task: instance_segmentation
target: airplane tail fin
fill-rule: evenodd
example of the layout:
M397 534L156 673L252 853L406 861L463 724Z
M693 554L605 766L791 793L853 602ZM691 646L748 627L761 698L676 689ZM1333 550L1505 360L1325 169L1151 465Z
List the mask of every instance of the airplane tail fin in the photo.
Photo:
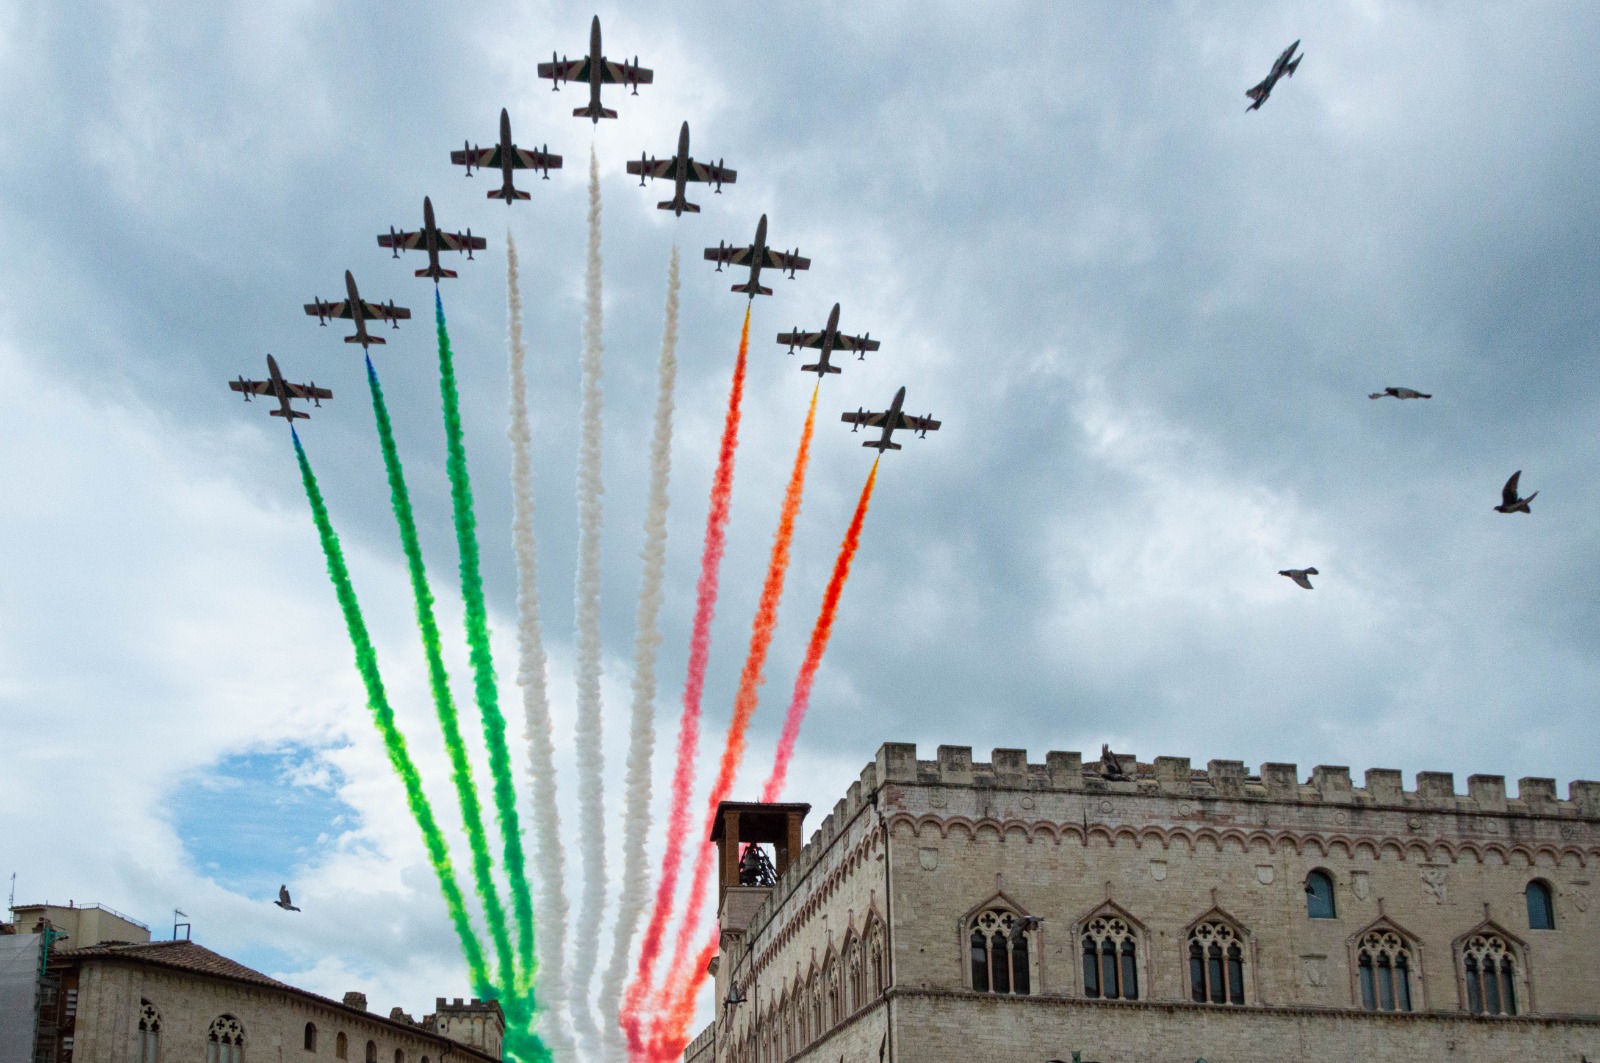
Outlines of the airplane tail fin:
M843 371L838 367L831 364L821 367L819 362L818 364L804 365L800 368L804 372L819 372L819 365L822 373L840 373Z
M376 344L385 344L386 340L381 335L368 334L364 339L365 343ZM363 343L363 337L359 335L352 335L344 337L344 342L349 343Z
M1304 56L1303 55L1296 58L1284 67L1284 73L1289 76L1293 75L1299 63Z
M874 447L880 450L881 454L885 449L902 450L902 445L893 442L871 441L866 441L861 444L865 447Z
M291 409L287 414L281 409L269 410L270 416L285 417L292 419L309 419L310 415L308 413Z
M514 188L508 189L498 189L490 190L487 194L487 198L505 199L508 203L513 199L520 200L526 200L532 198L528 192Z
M685 202L682 206L682 211L693 213L699 213L701 208L696 204ZM658 209L667 210L673 210L676 205L674 201L662 201L658 205Z
M773 295L772 289L749 282L744 284L737 284L732 286L731 290L735 292L741 292L753 296L758 294L765 295Z
M574 117L589 117L593 119L604 118L617 119L617 111L606 108L595 108L590 105L573 110Z
M415 276L420 277L435 277L435 279L450 278L457 278L459 274L455 271L447 269L441 267L436 271L430 268L426 268L415 271Z

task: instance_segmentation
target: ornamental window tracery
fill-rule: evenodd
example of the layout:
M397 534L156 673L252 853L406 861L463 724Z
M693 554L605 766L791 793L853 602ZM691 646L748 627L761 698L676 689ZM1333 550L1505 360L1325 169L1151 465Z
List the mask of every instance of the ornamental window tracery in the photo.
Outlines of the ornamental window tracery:
M1515 955L1505 939L1492 932L1480 932L1471 936L1462 947L1462 961L1468 1010L1472 1014L1514 1016L1518 1014L1516 987L1517 976Z
M234 1016L225 1014L213 1020L208 1030L207 1041L207 1063L244 1063L244 1051L245 1035L243 1027Z
M1081 940L1084 993L1089 998L1139 1000L1137 961L1137 932L1129 922L1117 915L1104 915L1092 919L1084 927Z
M868 929L867 942L868 983L874 1000L883 995L888 983L884 934L882 923L874 919Z
M1031 994L1030 946L1036 920L1029 920L1008 909L991 907L981 912L970 921L968 928L969 970L972 989L981 992L1023 995Z
M148 999L141 999L140 1016L138 1024L139 1038L139 1063L159 1063L159 1041L161 1025L161 1014Z
M1415 965L1409 943L1396 931L1387 928L1371 930L1363 936L1357 948L1357 971L1363 1009L1395 1012L1411 1012L1414 1008L1412 994L1412 971Z
M1244 945L1233 927L1221 920L1208 920L1197 925L1189 932L1189 974L1191 998L1194 1002L1227 1005L1241 1005L1245 1004Z

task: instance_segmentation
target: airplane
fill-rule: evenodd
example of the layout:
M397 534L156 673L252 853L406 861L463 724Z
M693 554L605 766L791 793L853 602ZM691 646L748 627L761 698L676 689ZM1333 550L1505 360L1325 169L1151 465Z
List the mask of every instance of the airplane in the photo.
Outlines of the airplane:
M553 91L558 91L562 81L588 81L590 88L590 100L586 106L573 110L574 117L590 117L596 125L601 118L616 118L618 113L601 105L601 84L622 83L632 87L632 94L637 95L637 85L653 83L653 71L639 67L637 55L632 64L611 62L601 54L601 32L598 14L591 23L589 55L584 58L568 61L563 55L558 61L553 51L551 63L540 63L537 67L537 76L553 80Z
M1431 399L1431 394L1423 393L1407 387L1387 387L1381 392L1369 394L1369 399L1378 399L1391 396L1401 400L1412 399Z
M844 412L840 420L854 425L852 432L857 431L862 426L883 428L883 436L877 440L867 440L861 445L878 449L880 454L888 449L901 450L902 445L891 442L892 433L899 428L914 432L923 437L930 431L938 430L942 423L932 419L931 415L924 417L907 416L901 412L906 390L903 385L897 392L889 409L883 412L869 412L859 408L856 413Z
M229 382L230 389L243 393L245 402L250 402L252 395L270 395L275 397L281 408L269 411L270 415L282 417L291 423L293 419L308 419L311 414L292 409L291 403L292 399L309 400L320 409L320 399L330 399L334 396L330 390L318 387L313 383L306 385L293 384L285 381L274 358L268 353L267 360L269 379L264 381L246 380L242 375L235 381Z
M801 366L803 372L817 372L819 378L829 373L840 373L842 369L830 363L830 355L834 350L858 352L858 360L864 359L864 352L879 350L879 341L871 340L868 333L858 337L842 334L837 330L841 304L836 303L830 313L827 323L821 332L800 332L797 326L794 332L778 334L776 342L789 345L789 353L793 354L796 348L814 348L822 350L819 360L816 364Z
M701 211L698 205L686 202L686 182L709 182L715 185L714 192L720 195L722 183L735 183L736 171L724 167L720 158L715 165L696 162L689 156L689 127L686 120L681 126L677 154L672 158L660 160L642 155L639 162L627 162L627 173L640 176L642 188L646 177L675 180L675 190L673 199L658 204L658 209L672 209L678 217L685 211L697 213Z
M754 243L746 248L730 247L720 242L717 249L705 248L704 256L706 260L718 262L716 272L721 272L724 264L735 266L748 265L752 271L746 284L735 284L731 290L746 293L752 300L756 294L772 295L771 289L759 285L759 274L763 267L786 271L793 280L795 271L809 269L810 260L799 256L797 252L777 252L766 246L767 217L763 214L758 223Z
M376 236L379 246L393 249L393 257L398 258L402 250L423 248L429 256L429 267L415 271L417 277L432 277L437 284L440 279L458 277L455 271L442 268L439 263L440 250L465 251L471 261L473 250L486 249L486 239L472 236L469 227L465 234L444 232L437 227L430 197L424 197L424 222L421 230L414 232L397 231L391 226L389 234Z
M305 313L319 318L319 325L326 326L328 319L349 319L355 322L356 333L343 339L347 343L360 343L365 350L370 344L383 344L387 341L382 337L369 334L366 328L367 319L379 319L388 321L397 329L399 320L409 319L411 315L409 309L395 306L392 300L386 304L372 304L360 299L351 271L346 270L345 277L348 299L335 303L327 302L317 299L311 304L305 304Z
M475 166L481 169L500 169L503 177L502 187L487 192L487 198L502 198L510 205L515 199L530 199L529 193L515 188L512 182L513 171L517 169L543 170L543 180L549 180L549 170L561 168L562 156L548 153L547 144L538 151L530 151L519 148L512 142L508 112L503 107L500 119L500 139L497 145L488 149L464 145L463 150L451 152L451 163L466 166L466 176L470 177Z
M1254 101L1247 109L1247 113L1260 108L1269 96L1280 77L1293 75L1304 54L1289 61L1301 41L1297 40L1286 49L1275 61L1270 72L1264 80L1247 91L1247 96Z

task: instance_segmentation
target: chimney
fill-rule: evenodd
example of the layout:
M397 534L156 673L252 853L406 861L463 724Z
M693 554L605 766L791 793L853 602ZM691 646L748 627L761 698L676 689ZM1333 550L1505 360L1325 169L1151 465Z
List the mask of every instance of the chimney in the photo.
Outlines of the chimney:
M343 1004L348 1007L363 1011L367 1010L368 1003L365 993L357 991L349 991L344 994L343 999Z

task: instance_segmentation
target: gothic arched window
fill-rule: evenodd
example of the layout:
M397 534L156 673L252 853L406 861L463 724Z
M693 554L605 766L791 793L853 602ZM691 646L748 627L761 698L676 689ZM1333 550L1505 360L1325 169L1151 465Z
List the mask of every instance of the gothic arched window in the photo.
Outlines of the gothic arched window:
M207 1049L207 1063L244 1063L244 1029L235 1017L225 1014L213 1020L208 1030Z
M159 1011L147 999L141 999L140 1017L138 1022L139 1038L139 1063L159 1063L159 1038L161 1026L161 1017Z
M1192 1000L1197 1003L1243 1005L1245 1001L1244 976L1244 948L1239 936L1230 925L1217 919L1198 924L1189 934L1189 975Z
M843 961L845 985L843 995L847 1014L853 1014L860 1006L861 985L860 972L860 951L858 939L852 935L847 942L843 951Z
M990 908L981 912L969 922L968 931L971 986L975 991L1027 995L1031 994L1030 943L1036 922L1003 908Z
M1370 1010L1409 1012L1413 1010L1411 977L1414 964L1410 948L1406 940L1393 930L1379 929L1365 933L1357 949L1357 967L1363 1008Z
M335 1055L337 1059L344 1060L348 1058L348 1036L342 1031L336 1035L335 1050Z
M1548 883L1541 880L1534 880L1529 882L1525 893L1529 928L1537 930L1550 930L1555 929L1552 891Z
M1484 932L1475 934L1465 943L1462 950L1468 1009L1473 1014L1514 1016L1518 1014L1516 996L1516 959L1507 942L1497 934Z
M1321 870L1315 870L1308 875L1305 882L1306 903L1308 917L1314 919L1336 919L1333 878L1326 872Z
M304 1051L312 1052L316 1052L317 1042L317 1029L314 1023L308 1022L304 1025L303 1044Z
M374 1041L369 1040L366 1045L365 1054L364 1058L366 1063L377 1063L377 1047Z
M1085 995L1092 998L1139 1000L1137 965L1137 936L1133 927L1120 917L1109 915L1094 918L1084 928L1082 939L1082 958Z
M887 988L887 973L883 926L875 919L869 927L867 935L867 955L868 975L867 982L874 1000L881 996Z
M825 1029L823 1014L823 994L821 984L814 970L808 980L808 995L810 999L811 1013L811 1029L813 1038L820 1037Z

